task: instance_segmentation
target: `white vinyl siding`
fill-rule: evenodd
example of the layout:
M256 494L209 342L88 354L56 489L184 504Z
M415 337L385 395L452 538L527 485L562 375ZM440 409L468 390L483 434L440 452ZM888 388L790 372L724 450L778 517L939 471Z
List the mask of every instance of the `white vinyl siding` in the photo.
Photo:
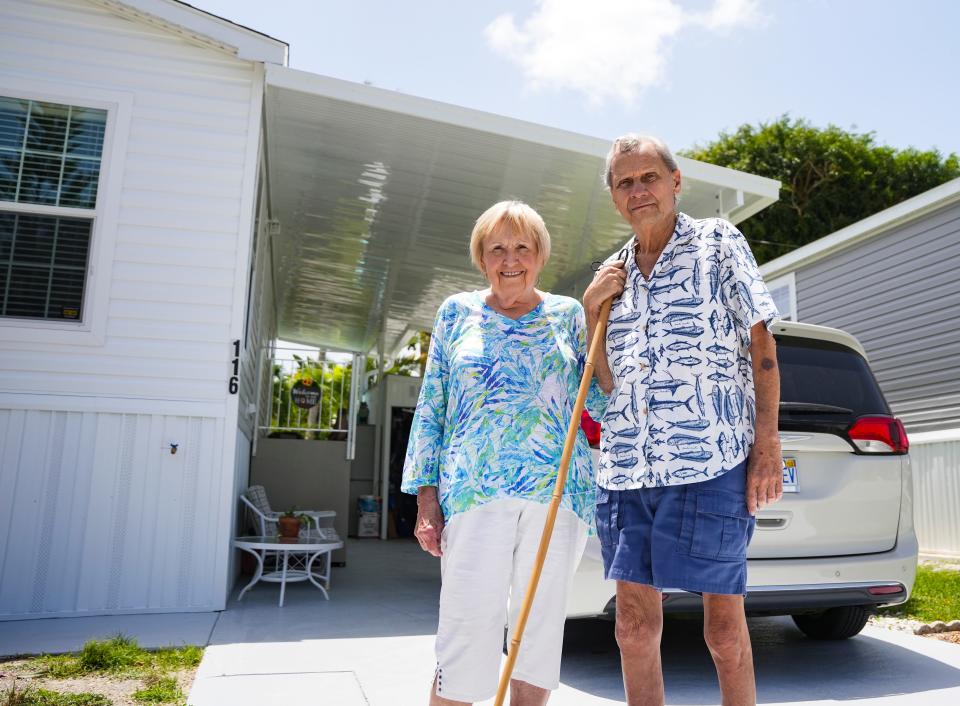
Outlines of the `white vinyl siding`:
M116 191L99 193L99 199L117 200L114 227L98 223L92 241L114 239L109 256L93 273L103 301L88 300L90 316L103 316L102 341L78 340L65 331L49 345L37 345L16 329L0 334L0 390L15 393L120 396L146 399L224 402L227 390L231 342L243 334L234 328L236 301L245 289L250 232L239 233L245 215L243 198L245 166L258 155L248 153L256 73L252 64L187 42L167 32L125 19L90 3L47 0L11 0L0 8L0 62L8 73L29 81L45 98L73 80L103 91L129 95L132 99L125 149L111 165L105 152L104 167L123 174Z
M798 321L799 319L797 308L796 285L795 275L791 272L786 275L777 278L767 282L768 289L780 314L781 318L785 320Z
M271 237L266 217L267 211L267 192L265 186L266 175L264 170L261 174L262 187L258 191L258 200L255 239L255 246L252 253L253 265L250 281L245 343L241 357L240 398L238 425L248 439L255 445L257 418L268 419L270 411L272 353L269 346L276 336L276 312L271 257Z
M213 533L222 508L223 484L232 482L232 477L208 472L222 463L223 421L206 417L12 410L0 410L0 532L6 540L0 543L0 618L123 612L166 612L172 610L215 610L221 605L214 577L224 559L216 542L201 540ZM178 443L177 454L169 454L169 443Z
M110 613L223 609L231 584L228 569L235 505L238 395L228 394L234 340L242 340L259 148L263 67L153 24L115 14L108 4L75 0L5 0L0 7L0 96L105 109L107 117L82 322L0 318L0 619ZM20 209L48 208L34 204L13 204ZM83 217L71 206L69 217Z
M837 327L856 335L866 350L873 370L894 413L903 420L909 433L956 428L960 422L960 279L960 203L955 202L916 218L796 270L797 291L804 322Z

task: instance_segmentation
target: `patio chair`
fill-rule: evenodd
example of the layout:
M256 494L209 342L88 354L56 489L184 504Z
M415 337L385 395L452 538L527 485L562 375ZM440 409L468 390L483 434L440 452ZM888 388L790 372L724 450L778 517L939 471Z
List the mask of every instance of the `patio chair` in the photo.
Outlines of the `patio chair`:
M278 534L279 529L277 520L282 513L272 510L263 485L255 485L249 487L241 494L240 498L247 508L253 529L258 532L260 536L270 536ZM297 513L307 516L310 520L308 531L315 533L326 538L336 538L336 532L329 526L321 527L321 519L331 520L336 517L336 511L330 510L296 510Z

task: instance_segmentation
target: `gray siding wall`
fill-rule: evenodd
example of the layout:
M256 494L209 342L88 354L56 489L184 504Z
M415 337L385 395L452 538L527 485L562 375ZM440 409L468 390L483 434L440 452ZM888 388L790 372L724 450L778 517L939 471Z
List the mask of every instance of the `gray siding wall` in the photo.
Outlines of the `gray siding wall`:
M857 337L865 347L873 369L892 408L912 433L960 427L960 204L953 204L796 271L797 304L800 321L844 329Z

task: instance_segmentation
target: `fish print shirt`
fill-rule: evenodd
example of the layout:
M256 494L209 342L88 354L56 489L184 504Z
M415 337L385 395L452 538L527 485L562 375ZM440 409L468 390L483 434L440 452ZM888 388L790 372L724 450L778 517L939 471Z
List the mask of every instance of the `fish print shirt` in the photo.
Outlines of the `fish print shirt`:
M583 308L574 298L547 294L538 306L515 321L488 307L481 292L464 292L448 298L438 310L420 395L410 432L401 490L415 495L421 486L438 486L440 504L446 519L499 498L514 497L549 503L586 357L586 329ZM594 525L595 481L591 453L582 430L578 431L561 505L575 512L590 528ZM587 409L599 420L605 410L606 398L594 379L587 400Z
M756 404L749 348L751 327L762 320L769 329L780 317L743 235L730 222L720 219L695 220L680 212L674 231L647 280L641 273L634 258L634 237L620 253L627 253L625 292L613 302L607 331L606 350L615 385L603 423L598 483L603 489L616 490L686 484L716 478L746 459L753 444ZM623 255L613 255L608 261L623 259Z

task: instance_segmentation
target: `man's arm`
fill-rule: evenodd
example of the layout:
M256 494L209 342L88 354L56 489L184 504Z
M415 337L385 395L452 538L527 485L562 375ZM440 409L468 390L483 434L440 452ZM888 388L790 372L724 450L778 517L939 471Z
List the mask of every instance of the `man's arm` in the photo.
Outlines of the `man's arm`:
M583 302L587 325L587 343L588 349L592 342L599 318L600 309L604 301L618 295L623 291L626 279L626 275L623 261L616 261L601 268L584 293ZM613 378L604 346L602 346L597 357L594 361L594 374L603 392L608 395L612 393L614 385Z
M775 337L767 330L765 323L761 321L752 327L750 345L756 402L755 441L749 457L747 475L746 501L750 514L755 514L758 509L777 501L782 497L782 455L779 437L778 424L780 393L780 378L776 355Z

